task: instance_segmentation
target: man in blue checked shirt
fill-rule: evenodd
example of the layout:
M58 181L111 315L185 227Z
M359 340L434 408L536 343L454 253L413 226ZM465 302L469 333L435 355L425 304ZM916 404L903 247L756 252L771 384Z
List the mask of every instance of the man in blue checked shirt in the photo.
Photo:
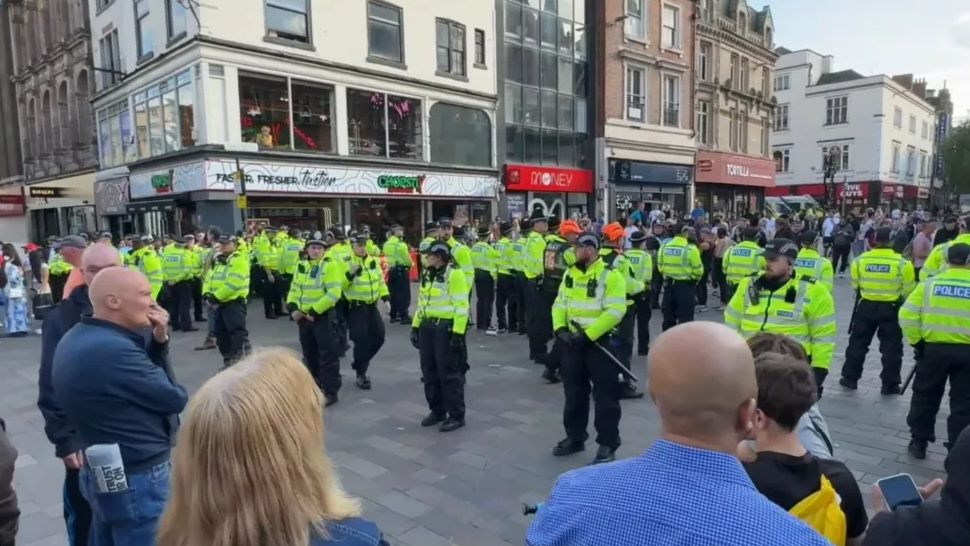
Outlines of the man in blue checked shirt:
M649 390L662 420L662 437L638 458L575 470L562 475L529 530L525 542L530 546L617 546L657 544L667 546L778 546L782 545L817 546L830 545L819 534L758 493L735 455L738 442L748 437L755 417L757 388L752 354L742 338L723 325L707 322L690 322L673 327L656 339L649 354Z

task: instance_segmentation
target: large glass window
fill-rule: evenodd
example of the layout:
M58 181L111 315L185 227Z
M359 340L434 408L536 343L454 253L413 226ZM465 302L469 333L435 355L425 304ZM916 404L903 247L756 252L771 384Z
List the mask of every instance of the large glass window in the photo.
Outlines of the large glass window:
M293 104L293 121L294 145L295 149L328 152L335 152L333 127L334 109L334 91L331 86L298 81L294 80L291 85Z
M450 104L438 103L431 107L429 124L430 138L430 153L432 162L486 167L491 166L491 123L485 111Z
M662 43L664 47L672 49L680 49L681 45L681 36L680 8L664 3L663 8Z
M403 46L403 33L402 10L395 6L375 0L369 0L368 5L368 53L370 57L382 60L398 63L404 63Z
M187 10L184 4L181 0L166 0L167 8L167 32L169 40L180 37L186 33L187 29Z
M150 97L148 102L149 118L150 150L152 156L164 154L165 152L162 117L162 98L158 95L158 91L156 87L154 94L150 93Z
M177 95L179 114L179 127L180 143L182 148L190 147L195 145L194 122L194 95L193 84L190 72L184 72L177 77Z
M98 119L98 129L100 162L103 167L113 167L135 159L130 112L127 99L99 111L97 115Z
M131 142L131 150L125 152L125 156L131 158L145 158L190 147L195 145L194 108L194 81L191 70L187 70L174 77L169 78L132 96L134 112L133 128L129 126L127 131L131 136L122 140ZM126 131L122 125L122 132Z
M288 125L289 111L289 100L286 80L281 77L246 75L240 74L239 79L240 91L240 117L243 142L256 142L261 149L286 148L290 147L290 133Z
M273 37L305 43L309 43L310 39L308 20L308 0L266 0L265 7L266 27L267 35ZM183 31L184 29L184 12L183 14Z
M178 117L176 95L175 89L169 89L162 95L164 126L164 136L166 151L171 151L180 149L180 137L178 133Z
M375 92L347 89L348 126L351 154L395 158L402 158L419 160L423 158L421 130L422 124L422 107L420 100Z
M136 102L134 109L135 113L135 130L136 146L138 157L143 158L150 157L149 138L149 124L147 110L147 101L143 100L142 102Z

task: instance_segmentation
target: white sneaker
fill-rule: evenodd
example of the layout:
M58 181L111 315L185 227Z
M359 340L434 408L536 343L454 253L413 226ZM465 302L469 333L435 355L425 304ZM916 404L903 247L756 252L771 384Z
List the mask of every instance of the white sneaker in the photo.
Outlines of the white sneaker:
M497 336L498 332L498 330L494 327L489 327L486 331L486 335L491 336Z
M715 311L721 311L724 309L724 305L720 304L717 304L714 308Z

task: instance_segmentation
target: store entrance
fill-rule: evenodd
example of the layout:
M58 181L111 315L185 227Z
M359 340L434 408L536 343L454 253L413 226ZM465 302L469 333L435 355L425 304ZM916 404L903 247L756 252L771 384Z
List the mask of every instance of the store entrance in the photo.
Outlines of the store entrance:
M421 201L402 199L398 200L388 199L352 199L350 205L352 229L360 229L364 223L370 228L377 243L382 245L392 224L400 224L404 229L406 242L416 247L423 236L421 220Z

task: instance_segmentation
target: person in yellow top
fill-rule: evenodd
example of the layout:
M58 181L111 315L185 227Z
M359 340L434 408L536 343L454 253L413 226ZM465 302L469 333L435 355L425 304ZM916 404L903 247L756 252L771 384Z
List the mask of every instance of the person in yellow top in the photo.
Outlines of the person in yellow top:
M432 221L425 222L424 231L424 237L419 243L418 247L419 257L418 263L419 267L419 274L426 265L426 254L427 250L434 242L438 240L438 226L436 222Z
M388 287L390 294L390 309L389 314L391 323L398 322L402 324L410 324L411 318L409 314L410 300L410 271L413 264L408 244L404 239L404 228L397 223L390 227L389 236L383 246L383 254L387 261L388 271Z
M852 390L857 389L857 383L862 374L864 361L873 336L878 332L883 369L881 374L882 394L899 394L903 347L901 330L897 319L899 307L915 286L915 273L912 263L893 250L892 229L887 227L877 229L875 235L875 248L857 257L851 264L851 278L857 300L850 326L850 339L846 350L840 385Z
M284 295L282 291L284 283L282 275L280 271L281 245L285 236L281 238L277 228L272 226L266 226L263 231L254 241L253 246L254 256L259 267L259 272L264 280L261 284L261 295L263 299L264 314L267 319L275 319L283 315L282 299Z
M516 331L518 327L518 319L517 298L515 288L515 272L512 266L512 258L514 251L513 243L510 237L513 231L513 226L508 222L501 222L499 226L501 237L495 242L497 279L496 286L496 304L497 334Z
M296 230L291 236L288 230L281 231L279 246L279 272L281 279L281 297L284 301L288 296L292 279L301 260L305 245L305 241Z
M367 241L366 245L367 255L377 257L381 257L381 249L373 240L373 235L369 225L365 224L361 224L360 234L361 234L367 237Z
M797 278L794 273L794 265L798 252L798 247L793 241L786 239L772 239L765 246L766 265L762 273L742 280L724 312L724 322L747 340L761 331L789 336L799 342L805 350L814 373L820 398L824 381L828 373L834 352L836 331L835 310L832 294L812 278Z
M617 270L624 280L624 288L626 296L626 302L624 315L618 327L617 336L617 352L620 359L627 367L631 368L634 339L635 315L635 300L644 290L643 282L637 279L633 272L631 263L622 252L625 241L625 230L619 222L614 222L603 226L602 231L602 247L599 251L600 258L606 264L607 268ZM623 388L621 392L621 398L641 398L644 394L638 391L630 379L622 376Z
M548 232L548 218L536 210L531 219L532 229L525 241L525 246L522 256L521 264L523 277L523 300L526 311L527 327L526 327L529 343L529 355L530 359L539 363L546 357L546 339L542 332L543 320L536 318L539 312L538 303L538 293L544 268L545 236Z
M516 313L517 332L521 335L527 335L529 314L532 310L528 308L529 300L527 296L527 282L523 263L526 253L526 244L532 229L532 221L528 218L524 218L519 221L519 236L513 240L509 261L514 278L514 288ZM510 332L516 331L510 328Z
M545 367L541 377L550 384L561 382L560 370L565 347L561 340L555 338L552 321L552 309L563 279L568 268L575 264L575 252L573 247L579 235L583 232L575 220L567 220L560 223L557 217L551 217L549 223L550 231L558 232L547 235L543 263L543 272L541 286L537 297L536 313L537 321L541 321L542 344L540 357L535 361ZM553 341L550 350L546 352L546 345L549 340Z
M917 285L899 310L899 321L908 343L914 347L917 360L911 405L907 418L912 438L909 444L909 451L916 459L925 459L928 443L935 441L936 418L946 386L949 379L950 415L947 421L948 448L952 449L960 432L970 425L970 321L970 245L958 242L950 245L947 255L948 266L944 271Z
M653 259L651 253L644 248L650 235L645 231L641 229L634 232L629 239L631 246L629 250L625 251L624 255L630 264L631 273L636 282L643 285L643 289L633 294L634 303L631 310L636 317L637 354L643 356L648 354L649 348L649 324L652 314L649 291L651 284L653 269Z
M186 249L191 255L191 261L188 269L190 274L189 283L191 293L193 317L196 322L205 322L206 318L203 315L203 307L202 288L205 264L210 250L204 246L205 233L199 233L192 239L186 241Z
M464 396L465 372L463 355L466 330L469 318L468 289L463 271L450 265L451 249L444 241L435 241L424 251L427 256L427 266L422 273L417 305L412 322L410 342L419 352L425 396L431 412L420 422L423 427L438 425L441 432L449 432L465 426L465 405Z
M765 268L765 260L762 248L757 244L760 234L758 227L746 227L742 232L743 241L730 247L725 253L722 266L724 270L729 289L728 300L732 297L738 286L743 279L761 273Z
M594 402L596 441L599 447L592 464L606 463L615 459L615 453L621 443L619 433L621 384L617 379L617 368L602 351L607 350L615 353L615 332L626 312L626 299L625 280L619 270L609 267L599 254L600 241L593 233L585 232L577 238L575 250L576 262L566 271L553 307L552 316L555 335L567 348L563 353L562 376L565 399L563 418L566 435L553 449L553 456L566 456L584 450L589 416L589 398L591 390Z
M377 305L379 300L389 301L389 293L378 258L368 254L367 249L368 235L361 233L354 238L352 245L353 254L350 259L345 275L346 281L343 288L343 294L348 303L348 315L349 335L354 344L352 368L356 371L356 384L360 389L367 390L371 389L371 382L367 374L371 360L378 352L385 342L385 327Z
M132 238L132 251L129 255L129 267L139 270L149 281L152 292L152 298L157 301L160 293L164 284L164 281L161 261L151 245L151 237L146 236Z
M51 287L53 302L55 304L61 301L63 294L65 284L73 268L72 264L67 261L61 250L60 243L60 239L52 245L56 250L49 264L49 272L50 278L49 283ZM157 300L157 292L153 297Z
M452 252L452 261L462 272L465 276L466 280L466 286L470 293L472 287L474 282L474 267L471 254L469 248L454 237L454 230L452 219L447 217L442 217L438 223L438 235L439 239L447 244Z
M195 257L194 253L186 248L189 241L194 241L194 235L189 234L184 236L183 242L170 244L163 249L161 257L164 277L167 288L166 297L171 324L173 331L179 331L190 332L199 330L192 325L192 319L190 311L192 292L191 280L194 268Z
M488 335L496 335L497 331L492 325L492 311L495 295L495 287L498 275L497 270L498 251L488 242L489 232L488 227L484 226L478 228L476 235L478 240L470 249L474 268L474 276L476 300L476 311L475 318L477 330L485 331Z
M954 244L970 244L970 218L964 217L958 221L959 229L959 233L956 238L948 242L937 245L931 252L920 271L920 280L924 281L946 270L949 263L947 256L950 247Z
M246 299L249 293L250 273L250 262L248 257L241 254L236 247L236 238L224 235L219 237L219 247L212 270L207 276L203 289L205 299L214 313L214 334L225 367L230 366L242 358L250 349L248 334L246 327Z
M678 324L694 320L696 284L703 274L703 266L698 247L690 241L696 236L692 227L682 227L671 240L662 245L658 253L658 268L664 280L662 307L663 320L661 328L665 331Z
M803 231L800 237L801 249L795 262L796 276L800 277L805 276L813 278L831 291L834 291L834 273L831 261L821 256L817 250L818 236L815 231Z

